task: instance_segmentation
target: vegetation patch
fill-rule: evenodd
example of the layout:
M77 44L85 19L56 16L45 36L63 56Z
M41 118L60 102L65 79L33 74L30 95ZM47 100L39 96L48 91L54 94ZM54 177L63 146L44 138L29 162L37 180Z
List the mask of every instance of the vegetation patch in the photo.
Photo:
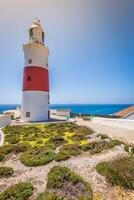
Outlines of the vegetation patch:
M14 149L16 153L26 152L27 151L31 149L32 147L29 143L25 142L21 143L17 143L19 144L15 145Z
M5 145L0 147L0 161L3 161L9 153L10 153L14 150L14 146L9 144L10 145Z
M10 153L14 150L14 146L10 144L2 146L0 148L0 153L1 153L5 155L9 154Z
M46 145L47 143L52 144L56 147L58 147L64 144L65 142L66 144L66 141L62 136L56 135L52 137L47 141Z
M32 195L33 191L33 187L31 183L21 183L14 185L5 190L4 192L0 194L0 200L28 200L31 195Z
M23 153L20 155L20 159L25 165L30 166L34 166L46 164L54 159L54 150L58 147L60 147L59 153L56 154L55 159L56 161L60 162L60 161L69 159L72 156L76 156L80 155L82 151L88 151L92 154L101 152L103 150L111 148L120 143L119 141L113 140L106 141L107 136L101 134L102 141L92 143L88 143L87 136L89 139L89 135L93 133L91 129L83 126L79 126L74 123L64 122L66 123L46 124L27 125L21 126L8 126L3 129L5 136L5 145L1 148L0 146L0 160L4 159L6 155L14 151L16 153Z
M52 168L48 175L48 178L46 192L51 192L55 194L56 195L60 196L60 199L65 199L82 200L92 200L93 198L92 190L90 184L84 181L84 179L65 167L56 166Z
M62 161L69 159L71 157L69 153L63 150L61 151L55 155L55 161L59 162Z
M10 177L14 172L13 168L9 167L8 167L2 166L4 167L0 167L0 177Z
M110 138L106 135L104 134L98 134L98 137L101 137L102 141L104 139Z
M86 138L84 137L86 136L80 133L75 133L75 134L67 138L73 141L74 142L80 142L81 140L85 140Z
M124 150L129 153L134 154L134 147L132 146L130 146L126 144L124 147Z
M54 193L50 192L43 192L45 193L41 193L36 199L37 200L63 200L63 197L58 196Z
M5 159L5 155L2 153L0 153L0 161L3 161Z
M96 167L97 172L106 177L108 181L114 185L120 186L125 188L132 189L134 190L134 158L132 155L131 157L127 157L117 160L110 162L105 162L99 163Z
M4 139L10 144L16 144L20 142L20 136L18 135L6 135Z
M85 136L90 134L93 132L90 128L84 127L79 126L74 123L70 123L66 122L65 123L47 124L26 125L20 126L8 126L5 128L3 130L5 137L5 144L12 145L12 146L26 143L33 147L37 147L44 146L48 147L50 145L54 147L52 148L55 148L66 143L75 143L76 141L85 140Z
M55 153L51 150L47 150L43 148L35 148L33 149L32 149L26 152L21 155L20 159L23 164L27 166L33 166L44 165L50 162L54 159Z
M65 152L71 156L77 156L81 154L81 148L80 144L76 143L74 144L68 144L64 145L61 147L59 152L61 153L65 153Z
M120 144L120 142L116 140L107 141L103 140L102 141L89 143L87 144L82 145L81 147L83 151L88 151L92 154L99 153L103 151L104 150L106 150L114 147L115 146Z

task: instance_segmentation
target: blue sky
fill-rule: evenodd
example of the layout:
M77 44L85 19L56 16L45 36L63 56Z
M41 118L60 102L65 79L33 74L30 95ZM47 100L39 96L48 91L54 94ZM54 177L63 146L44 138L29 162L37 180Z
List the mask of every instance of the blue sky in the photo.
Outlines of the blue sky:
M21 93L23 72L24 62L22 48L22 44L27 41L27 30L36 16L40 19L46 34L46 43L50 50L49 64L50 78L50 97L51 103L134 103L134 19L134 11L133 13L134 4L134 0L67 0L30 0L26 1L22 0L0 0L0 11L1 15L0 20L0 59L1 63L0 68L0 104L21 103Z

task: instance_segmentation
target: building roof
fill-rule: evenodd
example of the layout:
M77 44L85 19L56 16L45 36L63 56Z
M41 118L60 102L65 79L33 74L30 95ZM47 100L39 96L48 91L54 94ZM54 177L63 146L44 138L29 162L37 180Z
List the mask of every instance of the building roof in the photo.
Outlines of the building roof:
M113 114L120 117L124 117L134 112L134 104L133 106L129 106L129 107L118 112L117 112Z

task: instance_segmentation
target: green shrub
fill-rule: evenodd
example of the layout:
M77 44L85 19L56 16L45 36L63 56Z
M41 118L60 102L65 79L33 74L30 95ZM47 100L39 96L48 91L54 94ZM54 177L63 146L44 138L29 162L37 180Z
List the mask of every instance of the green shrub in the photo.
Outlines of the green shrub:
M25 152L32 148L30 144L28 143L22 142L24 143L18 143L17 146L16 144L14 148L16 153Z
M91 200L93 199L92 190L90 184L84 181L84 179L73 172L69 169L65 167L55 166L50 171L48 175L47 187L46 190L51 191L52 191L55 193L56 193L58 189L59 193L64 197L62 198L71 199L73 193L73 198L76 199Z
M99 163L96 167L97 172L104 176L108 179L108 181L114 185L117 185L125 188L134 189L134 157L127 157L125 158L124 158L110 162L105 162Z
M84 135L80 133L75 133L74 135L67 137L73 141L77 142L81 142L80 141L85 139L85 135Z
M132 153L133 155L134 151L134 147L132 146L130 146L126 144L124 147L124 150L129 153Z
M5 142L8 142L10 144L16 144L20 142L20 136L18 135L5 135Z
M81 145L82 150L84 151L88 151L93 148L93 147L92 143L89 143Z
M51 137L47 142L50 144L52 144L56 146L57 147L61 146L62 144L66 143L65 139L61 136L56 135L56 136Z
M100 136L102 140L109 138L107 135L103 134L101 134L97 135Z
M45 193L41 193L36 199L37 200L63 200L63 198L59 196L58 196L55 194L51 192L43 192Z
M43 148L34 148L36 149L32 149L26 152L21 155L20 159L23 164L27 166L33 166L44 165L50 162L54 159L55 155L55 153L51 150L46 150Z
M19 183L17 184L12 186L7 189L2 193L0 195L0 200L28 200L31 195L32 195L33 191L33 187L31 183Z
M9 154L10 153L14 150L14 146L10 144L2 146L0 148L0 153L1 153L5 155Z
M9 167L0 167L0 177L7 177L11 176L14 172L13 168Z
M123 143L121 141L117 140L111 140L110 144L109 142L111 148L117 145L121 145Z
M128 152L129 152L129 145L125 145L124 148L125 151Z
M68 154L73 156L77 156L81 154L81 146L80 145L76 143L77 144L68 144L64 145L60 148L60 152L63 152L61 151L68 153Z
M5 155L2 153L0 153L0 161L3 161L5 159Z
M48 142L46 142L43 147L45 147L43 148L47 150L48 149L55 150L56 149L56 145L52 144Z
M93 130L87 127L83 126L77 126L74 130L74 132L82 135L85 136L89 135L93 133Z
M94 142L82 145L81 147L83 151L89 151L91 154L103 152L101 151L106 150L112 148L116 145L118 145L121 143L117 140L110 140L112 141L107 142L109 141L104 141Z
M70 158L70 155L65 151L62 151L58 152L55 156L55 161L59 162L62 161L66 160Z
M131 152L133 155L134 151L134 147L131 148Z
M38 144L40 145L44 143L42 139L38 139L37 141L37 145Z

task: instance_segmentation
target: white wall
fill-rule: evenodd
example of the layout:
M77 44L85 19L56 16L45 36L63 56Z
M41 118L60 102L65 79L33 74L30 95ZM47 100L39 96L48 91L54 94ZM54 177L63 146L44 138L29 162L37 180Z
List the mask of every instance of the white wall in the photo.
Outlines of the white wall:
M122 119L104 118L94 117L93 120L94 123L99 123L112 126L120 127L121 128L125 128L134 129L134 120Z
M36 91L25 91L24 90L22 100L23 98L22 105L22 114L21 112L22 117L22 121L29 122L36 122L48 120L48 92ZM26 117L26 112L30 112L30 117Z
M1 115L0 116L0 128L5 126L10 125L11 121L11 115L4 114L6 115L3 114Z
M26 43L23 47L24 53L25 64L23 65L28 66L34 66L39 67L37 66L47 68L48 62L48 57L49 51L48 53L48 48L45 47L45 46L38 44L32 44L28 43L27 45ZM29 59L32 59L32 63L30 65L29 63Z

